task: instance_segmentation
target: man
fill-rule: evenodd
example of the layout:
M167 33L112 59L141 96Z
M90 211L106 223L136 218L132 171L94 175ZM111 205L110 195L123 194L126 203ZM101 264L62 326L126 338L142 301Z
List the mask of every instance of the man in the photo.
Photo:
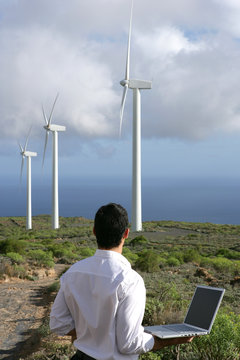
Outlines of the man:
M98 248L94 256L80 261L75 264L62 276L60 289L52 307L50 318L50 329L60 335L70 335L75 339L74 344L78 350L72 359L123 360L133 360L138 359L138 355L153 350L158 350L166 346L189 342L193 338L186 338L162 340L144 332L144 329L141 324L144 316L146 292L142 277L132 269L130 264L122 254L123 245L129 234L127 211L120 205L112 203L99 208L95 216L93 231L97 240Z

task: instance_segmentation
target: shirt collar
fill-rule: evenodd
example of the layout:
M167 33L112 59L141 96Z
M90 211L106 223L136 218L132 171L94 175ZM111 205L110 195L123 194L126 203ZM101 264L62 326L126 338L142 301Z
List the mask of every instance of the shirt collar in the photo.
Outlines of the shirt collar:
M129 261L121 254L115 251L109 250L105 250L97 249L94 256L100 257L103 258L108 258L115 259L117 261L121 261L125 265L131 267L131 265Z

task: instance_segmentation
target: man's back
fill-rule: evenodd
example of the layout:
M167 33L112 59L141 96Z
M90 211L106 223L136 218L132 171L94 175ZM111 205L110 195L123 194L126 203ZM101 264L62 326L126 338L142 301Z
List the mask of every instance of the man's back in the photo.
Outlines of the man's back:
M72 266L63 276L61 280L61 291L58 295L59 298L56 304L64 301L69 309L69 313L64 314L60 322L55 317L55 313L59 315L59 307L53 306L51 314L51 328L57 332L57 328L60 324L60 335L62 323L71 323L72 328L75 327L77 334L77 340L73 343L77 348L95 358L100 359L136 359L137 355L129 356L123 354L137 354L142 345L142 336L139 337L139 330L143 333L141 322L143 317L145 304L145 287L142 279L131 267L130 263L120 254L113 251L97 250L93 257L80 261ZM131 324L128 322L131 317Z

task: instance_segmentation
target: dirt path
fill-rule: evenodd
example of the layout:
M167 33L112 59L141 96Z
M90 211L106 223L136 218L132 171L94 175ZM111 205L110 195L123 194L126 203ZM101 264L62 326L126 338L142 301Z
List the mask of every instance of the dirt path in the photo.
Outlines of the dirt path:
M35 281L21 281L5 283L0 284L0 359L17 360L21 357L21 353L25 351L26 353L26 348L34 350L39 342L39 332L36 330L40 327L49 307L49 297L46 291L47 287L56 281L56 277L42 279ZM59 273L59 268L55 270Z

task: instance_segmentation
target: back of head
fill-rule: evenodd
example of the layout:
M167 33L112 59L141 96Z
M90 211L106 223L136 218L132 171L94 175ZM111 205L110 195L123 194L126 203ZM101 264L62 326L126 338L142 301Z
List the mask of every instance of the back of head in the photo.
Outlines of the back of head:
M119 246L125 231L128 227L128 216L127 212L120 204L111 203L101 207L97 212L95 216L94 223L95 234L99 248L110 249Z

